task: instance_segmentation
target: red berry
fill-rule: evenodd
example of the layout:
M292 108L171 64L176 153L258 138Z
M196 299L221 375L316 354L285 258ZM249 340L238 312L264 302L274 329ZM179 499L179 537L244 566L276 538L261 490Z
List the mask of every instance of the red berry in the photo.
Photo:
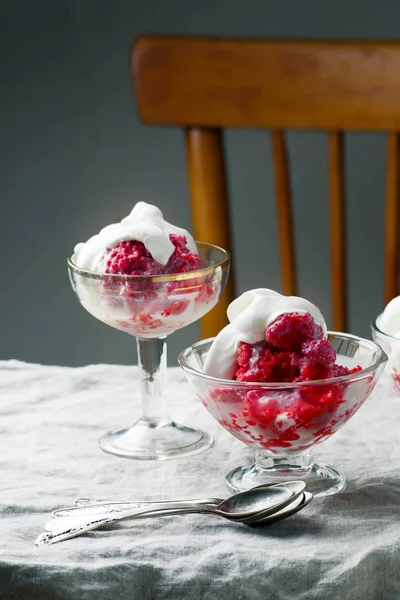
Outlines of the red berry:
M305 382L329 378L347 374L355 371L343 366L335 365L336 353L330 342L323 338L323 332L321 327L315 323L310 314L289 313L280 316L266 331L266 339L254 344L240 343L237 354L237 366L235 379L245 382L262 382L266 383L279 382Z
M170 239L175 248L168 262L165 266L161 265L155 261L142 242L131 240L123 241L116 247L112 249L108 249L104 257L106 268L105 272L114 274L125 275L147 276L165 274L181 273L198 270L202 268L202 263L200 258L197 253L192 253L187 246L186 236L171 234Z
M266 339L268 343L272 345L277 349L284 350L299 351L303 343L309 340L319 339L323 337L323 332L321 327L317 325L309 313L304 314L294 313L285 313L277 318L268 328L266 332Z
M167 264L163 266L155 261L142 242L131 240L124 241L112 249L108 248L104 256L105 272L114 275L141 276L150 276L164 274L184 273L201 269L203 265L198 254L193 253L189 250L185 236L171 234L170 239L174 246L174 250ZM129 280L122 282L111 279L103 284L123 296L134 296L139 300L139 292L144 297L149 297L159 290L159 284L149 281L141 281ZM174 281L164 284L169 296L176 290L189 285L187 281ZM205 295L203 282L195 278L189 282L199 294ZM178 314L179 306L183 306L183 302L177 300L176 306L170 310L173 314Z
M309 364L320 365L326 368L332 368L336 359L336 353L331 343L326 339L319 339L317 340L313 340L303 343L301 350L303 355Z

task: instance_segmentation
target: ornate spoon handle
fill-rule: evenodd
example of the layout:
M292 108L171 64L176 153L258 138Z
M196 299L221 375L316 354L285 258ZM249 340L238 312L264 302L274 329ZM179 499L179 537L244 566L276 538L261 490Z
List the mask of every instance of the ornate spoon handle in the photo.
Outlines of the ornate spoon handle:
M86 525L76 525L62 531L53 532L47 531L39 535L35 542L37 546L49 545L52 544L77 537L85 533L98 528L110 522L114 522L115 518L104 518L104 517L85 524Z
M129 505L135 503L142 502L141 500L137 500L129 498L122 498L112 499L108 498L98 499L87 497L83 497L76 500L74 504L75 507L83 507L89 505L100 505L125 504ZM224 499L220 498L209 497L211 498L191 499L181 499L171 500L171 502L196 502L200 503L202 502L211 504L213 503L218 504ZM153 501L147 501L145 502L153 502ZM160 501L154 501L155 503Z
M224 499L220 498L209 497L211 498L174 500L164 501L102 501L91 501L87 499L84 504L57 510L52 513L52 516L58 518L65 517L95 515L102 515L104 516L124 513L122 512L138 509L152 509L156 508L161 504L167 508L178 508L181 506L205 504L210 505L216 505L221 503Z
M211 509L215 505L210 506L208 511L206 504L188 504L173 508L159 503L157 509L154 505L151 509L136 510L123 512L119 515L98 517L94 517L92 520L78 523L71 518L66 517L67 525L61 531L59 527L54 531L47 531L39 535L34 544L39 546L52 544L76 537L103 526L121 520L166 515L191 513L194 512L212 512L218 516L226 517L225 515L213 512Z

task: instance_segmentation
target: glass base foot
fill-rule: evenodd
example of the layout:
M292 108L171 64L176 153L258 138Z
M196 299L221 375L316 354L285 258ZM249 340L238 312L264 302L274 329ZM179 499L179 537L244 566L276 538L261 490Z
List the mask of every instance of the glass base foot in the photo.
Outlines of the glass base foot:
M200 453L211 447L214 439L206 432L199 429L193 429L170 421L163 425L154 425L141 419L130 428L107 433L100 438L99 445L102 450L108 453L127 458L145 460L165 460L186 457Z
M339 470L329 465L318 464L310 460L308 462L302 456L300 461L296 457L292 458L273 460L275 459L268 459L269 465L265 467L257 461L253 464L249 466L238 467L230 472L226 477L226 483L230 491L239 492L247 490L258 485L265 484L283 483L292 480L303 480L306 484L306 489L312 493L314 497L320 497L334 494L340 491L345 487L346 479L344 474ZM310 455L305 458L310 458Z

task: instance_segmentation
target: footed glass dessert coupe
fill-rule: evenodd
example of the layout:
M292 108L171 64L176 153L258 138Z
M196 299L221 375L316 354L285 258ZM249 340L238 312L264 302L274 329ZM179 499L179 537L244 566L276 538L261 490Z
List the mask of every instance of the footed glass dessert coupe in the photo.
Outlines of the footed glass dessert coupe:
M68 261L69 274L72 286L82 306L100 321L136 337L139 367L141 372L142 417L130 427L118 431L108 432L100 438L99 445L106 452L129 458L140 459L160 460L197 454L211 446L213 442L212 437L204 431L177 424L169 417L166 384L167 362L167 335L201 318L216 305L226 284L230 260L228 252L216 246L200 242L196 245L204 267L199 270L175 274L148 276L102 274L85 270L75 265L72 257Z
M333 494L344 488L345 475L338 468L314 462L313 447L330 437L348 421L362 405L373 389L387 361L386 353L374 342L342 333L328 332L328 338L337 353L337 364L353 368L359 365L362 369L352 374L329 379L298 383L252 383L221 379L203 374L203 365L213 339L198 342L181 353L177 359L205 407L220 424L234 436L255 451L255 462L249 466L238 466L226 476L227 485L231 491L243 491L261 484L303 479L307 484L307 489L317 496Z

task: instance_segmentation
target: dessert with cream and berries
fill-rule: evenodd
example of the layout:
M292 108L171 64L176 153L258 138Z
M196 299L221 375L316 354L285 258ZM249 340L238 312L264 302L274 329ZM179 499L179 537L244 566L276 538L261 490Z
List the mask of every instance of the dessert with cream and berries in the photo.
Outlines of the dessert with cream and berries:
M377 319L377 324L380 330L387 335L395 338L400 339L400 296L397 296L390 301L385 308L383 312Z
M109 225L87 241L76 246L72 259L73 265L94 275L91 281L86 278L78 283L80 299L85 308L98 319L116 328L141 337L158 337L166 335L198 319L214 306L218 300L221 288L215 273L207 274L204 270L204 265L192 236L186 231L167 222L158 208L144 202L138 202L131 213L119 223Z
M171 273L175 262L168 264L177 248L171 236L178 236L180 242L184 241L187 253L195 255L197 251L196 245L191 235L185 230L177 227L165 221L159 208L144 202L138 202L134 207L129 215L119 223L108 225L86 242L77 244L74 251L74 261L76 265L86 270L99 273L105 273L107 267L111 268L109 272L124 275L153 275L163 273ZM115 261L108 263L112 258L116 258L115 250L119 250L121 259L124 252L126 242L137 242L133 247L127 246L131 251L130 255L133 260L130 264L123 264L119 267Z
M328 338L324 319L318 308L303 298L287 297L267 289L257 289L245 293L234 301L228 308L229 324L220 332L211 345L205 361L203 371L204 375L219 379L220 387L215 379L208 398L203 401L216 419L236 437L262 450L278 454L284 449L288 452L299 452L328 437L342 425L360 406L359 394L346 394L346 377L361 371L361 367L357 365L350 368L342 362L338 364L336 352Z
M374 341L382 347L388 355L389 359L386 368L386 372L390 374L391 382L396 393L400 395L400 296L397 296L388 303L383 312L379 315L374 323L372 323L372 334Z

